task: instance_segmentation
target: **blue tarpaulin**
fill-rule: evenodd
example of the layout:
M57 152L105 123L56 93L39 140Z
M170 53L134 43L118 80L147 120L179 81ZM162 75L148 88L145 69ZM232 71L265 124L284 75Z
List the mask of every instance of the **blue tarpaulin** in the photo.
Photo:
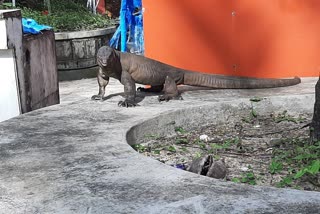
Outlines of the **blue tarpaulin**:
M134 53L143 55L144 53L143 25L142 2L141 0L121 0L120 19L120 25L114 35L111 39L109 46L113 47L122 51L127 51Z
M41 33L42 30L47 30L52 29L52 27L44 25L42 25L38 24L35 20L31 19L28 19L22 18L23 33L30 34L37 34Z

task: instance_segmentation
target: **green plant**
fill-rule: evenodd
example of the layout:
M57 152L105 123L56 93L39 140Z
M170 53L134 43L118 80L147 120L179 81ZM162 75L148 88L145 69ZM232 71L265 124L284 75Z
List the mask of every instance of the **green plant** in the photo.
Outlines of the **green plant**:
M240 179L235 177L236 178L232 178L231 181L236 183L240 183Z
M188 139L184 138L177 138L175 142L177 144L188 144L189 143Z
M166 147L166 149L167 151L175 153L176 152L176 148L175 147L171 145L171 146Z
M43 1L37 3L27 4L21 4L17 6L21 10L23 18L31 18L35 20L40 24L47 25L53 27L54 31L58 32L63 31L69 31L90 30L98 28L103 28L107 26L115 24L115 21L108 18L99 14L93 14L87 10L85 6L77 2L70 0L51 0L51 11L49 14L48 10L43 3ZM5 9L12 8L12 4L4 4L0 6L0 9Z
M276 184L277 187L284 187L291 186L293 182L293 177L292 175L288 175L284 177L282 177L281 181Z
M274 174L281 171L283 168L283 167L282 163L278 162L274 160L272 160L270 165L269 168L269 172L272 174Z
M274 116L273 115L273 120L277 123L279 123L284 121L296 123L300 122L304 119L300 116L297 118L294 117L288 114L288 113L285 109L285 111Z
M147 149L147 147L141 144L135 144L131 146L133 149L140 153L142 153L146 151Z
M189 152L189 150L187 148L183 147L180 148L182 152Z
M220 150L225 150L229 149L232 145L235 145L239 143L239 138L233 138L225 140L222 144L215 143L211 143L210 145L211 149L208 151L211 153L216 153Z
M248 117L241 118L243 119L241 120L247 123L252 123L258 116L258 114L254 107L254 103L255 103L259 102L263 100L263 98L257 97L253 97L255 98L250 98L250 104L251 104L250 108L250 112Z
M153 150L154 155L155 154L158 154L159 155L161 151L162 150Z
M194 159L197 159L201 157L203 155L199 152L196 152L194 155Z
M252 185L256 185L256 177L252 170L251 170L247 172L240 175L242 176L238 177L235 177L231 179L232 182L239 183L244 183ZM250 168L252 167L247 167Z
M320 160L313 160L315 161L311 161L313 162L307 165L301 169L295 174L294 179L296 179L300 178L306 174L313 175L317 175L315 174L319 173L320 165Z
M180 133L178 134L183 134L187 133L187 131L181 127L175 127L175 132Z
M286 146L290 145L291 147L289 150L277 148L274 148L272 161L270 167L270 172L276 172L281 171L286 174L278 184L277 182L277 186L282 187L291 186L295 183L298 183L299 180L303 179L307 180L314 185L319 186L317 179L314 179L319 176L320 170L320 142L316 142L312 145L308 144L308 139L292 139L289 141L281 141ZM282 163L280 168L279 163Z
M253 172L251 171L248 172L243 174L242 175L240 179L241 184L242 183L246 183L252 185L256 185L256 178Z
M5 2L1 4L0 2L0 9L11 9L13 7L12 3L9 3Z

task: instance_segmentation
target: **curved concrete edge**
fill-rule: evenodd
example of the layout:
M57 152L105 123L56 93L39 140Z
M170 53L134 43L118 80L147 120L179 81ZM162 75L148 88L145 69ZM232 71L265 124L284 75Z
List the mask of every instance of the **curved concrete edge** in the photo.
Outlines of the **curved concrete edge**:
M155 134L161 136L173 135L175 126L182 127L187 130L191 130L200 126L198 125L204 126L210 124L228 123L230 121L240 120L244 116L248 116L250 113L252 104L259 115L265 115L276 112L277 114L287 110L289 114L298 114L313 111L314 95L309 94L299 96L293 95L281 96L264 98L262 101L255 103L251 103L248 98L229 101L218 102L213 105L212 103L197 106L187 107L177 110L173 112L169 111L154 118L143 122L132 127L130 129L127 133L127 140L130 145L136 144L138 141L142 142L146 136Z
M86 31L66 32L63 32L55 33L55 40L62 40L73 39L82 38L93 37L110 34L115 32L117 27L115 26L109 26L109 27L101 29L92 30Z
M140 107L128 109L116 107L120 97L112 97L104 102L92 102L87 98L38 110L4 122L0 124L0 205L0 212L9 213L317 213L320 209L320 193L244 185L212 179L169 167L155 160L136 153L127 143L143 137L145 133L157 131L161 134L170 129L173 120L176 125L192 128L199 122L220 122L237 109L247 110L250 103L248 98L240 98L236 100L224 100L206 96L211 92L201 91L202 96L191 100L175 101L160 104L156 102L156 97L145 98ZM260 112L279 111L301 112L313 110L314 94L298 95L270 97L257 104ZM187 92L184 97L190 98L193 96L193 92ZM200 104L199 99L207 99Z

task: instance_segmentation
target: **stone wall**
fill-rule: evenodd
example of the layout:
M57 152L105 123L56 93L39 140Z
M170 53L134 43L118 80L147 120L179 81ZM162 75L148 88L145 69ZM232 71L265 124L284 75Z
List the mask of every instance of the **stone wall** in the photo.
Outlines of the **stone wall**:
M104 45L108 45L110 39L114 33L117 27L113 26L105 29L101 29L88 31L70 32L55 33L56 46L57 66L59 73L59 80L71 80L91 77L96 76L96 54L99 48Z

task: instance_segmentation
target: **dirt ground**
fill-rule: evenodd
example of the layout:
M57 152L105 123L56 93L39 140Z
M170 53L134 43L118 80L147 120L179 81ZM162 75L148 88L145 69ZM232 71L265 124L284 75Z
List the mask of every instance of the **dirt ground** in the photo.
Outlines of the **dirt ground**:
M215 160L224 160L227 170L227 174L224 179L228 181L238 182L256 185L260 185L292 188L316 191L320 191L319 185L320 177L318 172L313 175L307 173L299 178L295 178L296 174L310 163L315 163L320 158L319 149L315 151L313 146L309 152L308 136L309 132L308 124L313 116L309 114L296 115L292 116L285 112L279 114L263 115L261 116L252 110L248 116L240 116L238 119L219 124L205 126L193 130L187 131L180 127L175 128L176 135L172 137L149 136L145 136L146 140L142 143L134 146L135 149L146 156L150 156L166 164L185 170L190 164L194 160L209 154L213 156ZM314 153L313 156L304 157L310 153Z

